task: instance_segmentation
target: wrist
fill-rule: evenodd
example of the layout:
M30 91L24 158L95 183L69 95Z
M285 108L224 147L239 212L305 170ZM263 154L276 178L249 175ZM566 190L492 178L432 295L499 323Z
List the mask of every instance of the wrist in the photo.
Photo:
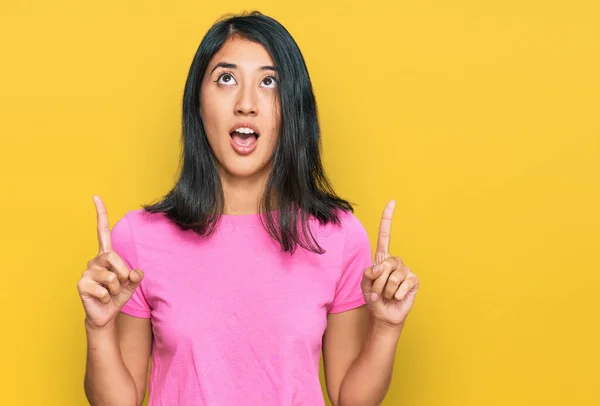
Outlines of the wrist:
M374 318L372 325L372 333L378 336L390 337L398 339L402 331L404 326L404 322L397 324L393 324L383 321Z
M98 326L93 324L89 319L85 318L84 322L85 328L87 334L102 334L111 333L116 331L116 324L114 320L110 321L102 326Z

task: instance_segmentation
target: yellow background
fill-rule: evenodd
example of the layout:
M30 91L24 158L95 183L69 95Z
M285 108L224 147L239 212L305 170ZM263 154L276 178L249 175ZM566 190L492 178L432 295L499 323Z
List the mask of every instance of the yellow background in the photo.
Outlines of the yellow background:
M422 287L398 347L394 378L384 405L600 405L599 251L600 203L600 16L598 2L438 0L343 2L228 1L99 1L4 1L0 7L0 191L2 274L0 298L0 397L5 405L82 405L85 344L82 309L75 286L88 259L97 253L93 194L100 194L107 204L111 225L126 212L165 194L175 180L179 149L181 95L190 61L205 31L221 14L256 8L280 20L291 32L305 55L320 107L325 166L338 192L353 202L374 243L380 214L388 198L398 200L393 226L392 253L401 257L420 277Z

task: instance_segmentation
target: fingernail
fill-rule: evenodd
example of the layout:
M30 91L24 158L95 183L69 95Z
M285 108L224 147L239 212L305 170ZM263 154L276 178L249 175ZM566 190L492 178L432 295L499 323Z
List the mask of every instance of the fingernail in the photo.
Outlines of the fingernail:
M372 293L371 293L370 297L371 301L376 301L378 297L378 294L374 292Z
M376 274L379 272L380 268L380 266L379 265L375 265L373 268L373 273Z

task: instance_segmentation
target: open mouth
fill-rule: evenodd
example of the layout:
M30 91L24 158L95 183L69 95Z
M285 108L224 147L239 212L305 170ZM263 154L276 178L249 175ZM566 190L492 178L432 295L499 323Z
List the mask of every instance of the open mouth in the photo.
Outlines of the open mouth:
M241 155L249 155L257 148L257 141L260 135L256 127L250 123L246 122L244 123L239 123L233 127L230 133L231 139L231 145L236 152Z
M260 135L254 130L248 127L241 127L229 133L233 141L240 146L247 147L251 145L256 142Z

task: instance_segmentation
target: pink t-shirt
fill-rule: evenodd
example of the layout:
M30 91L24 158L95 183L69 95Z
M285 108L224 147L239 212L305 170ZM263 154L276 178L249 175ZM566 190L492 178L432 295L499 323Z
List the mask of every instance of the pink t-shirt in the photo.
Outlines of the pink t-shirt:
M150 214L140 209L130 211L118 221L111 232L113 248L130 267L144 270L145 278L122 311L136 317L151 318L153 333L152 359L149 386L150 405L227 405L296 405L325 405L319 379L319 366L323 335L327 324L327 314L342 312L365 304L360 284L364 270L372 264L371 246L366 230L352 213L340 212L341 226L321 225L313 218L310 223L325 254L316 254L299 247L295 254L284 253L262 226L259 215L223 216L215 233L206 239L189 230L183 232L163 214Z

